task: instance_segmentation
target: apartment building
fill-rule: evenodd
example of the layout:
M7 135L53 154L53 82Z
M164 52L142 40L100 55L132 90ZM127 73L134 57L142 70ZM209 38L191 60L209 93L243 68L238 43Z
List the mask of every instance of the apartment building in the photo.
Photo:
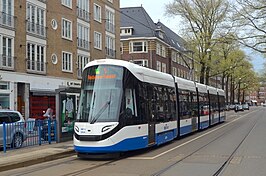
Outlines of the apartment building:
M117 10L120 5L118 0L62 0L58 1L38 0L0 0L0 103L2 107L18 110L22 112L26 118L37 118L42 115L42 111L50 107L56 110L56 98L57 90L72 87L80 87L81 73L83 68L89 61L97 59L113 58L120 59L120 15ZM76 108L78 101L78 94L73 94L72 103Z
M121 55L122 59L153 69L170 74L184 78L194 80L194 68L192 54L185 46L185 41L179 36L161 22L155 23L153 21L143 7L130 7L126 8L121 8L121 25L120 29L121 43Z

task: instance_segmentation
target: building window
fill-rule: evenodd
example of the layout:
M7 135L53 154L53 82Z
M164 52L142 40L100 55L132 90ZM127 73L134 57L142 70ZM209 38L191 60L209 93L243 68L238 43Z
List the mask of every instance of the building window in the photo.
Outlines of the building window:
M111 57L115 57L115 38L114 38L110 36L106 35L106 54Z
M101 6L100 6L96 4L94 4L94 20L95 20L99 22L101 22Z
M172 55L171 55L173 63L174 62L176 62L176 55L177 55L175 51L172 51Z
M61 0L61 3L65 6L71 8L72 8L72 0Z
M0 11L2 12L0 15L1 16L0 19L0 24L2 24L6 26L13 27L14 27L14 16L12 14L12 10L14 5L13 0L3 0L0 2L0 7L1 7ZM1 3L2 1L2 6L1 5Z
M9 109L10 107L10 95L8 94L0 94L0 102L2 109ZM1 85L1 81L0 83Z
M177 68L173 67L172 70L172 74L173 76L177 76Z
M113 0L108 0L108 2L113 3Z
M85 56L81 55L78 55L78 60L77 58L78 62L78 67L77 65L78 69L78 73L76 74L78 74L78 78L81 78L82 74L82 71L83 69L89 61L89 58Z
M62 19L62 37L66 39L72 40L72 22L66 19Z
M95 31L94 34L94 47L97 49L102 50L102 34L98 32Z
M161 62L159 61L156 62L157 67L157 71L162 71L161 68Z
M10 88L9 82L1 82L0 80L0 90L9 90Z
M72 72L72 53L66 52L62 52L62 71L71 72Z
M166 57L166 51L165 46L162 45L158 43L156 45L156 54L162 56L162 57Z
M27 67L28 71L44 72L45 70L45 63L44 59L45 47L41 45L31 43L27 43Z
M164 63L162 63L162 72L165 73L167 72L166 68L166 64Z
M115 22L115 14L109 10L106 10L106 30L112 33L116 32L115 31L115 26L114 28L115 24L114 26Z
M13 62L14 64L14 62L12 55L12 51L13 49L12 44L12 40L14 39L3 36L1 38L1 34L0 36L0 68L13 69L14 67Z
M148 60L144 59L146 60L134 60L132 61L133 63L144 67L148 67Z
M83 25L78 23L77 29L78 27L77 36L77 43L78 47L88 50L89 50L89 28Z
M35 5L28 3L27 4L27 32L28 32L43 36L46 36L45 19L45 10Z
M123 47L123 42L120 42L120 53L123 54L124 46Z
M77 3L77 16L80 18L86 20L84 21L89 21L89 1L87 0L78 0Z
M130 42L130 53L136 53L147 52L147 42L145 41L136 41L134 42Z

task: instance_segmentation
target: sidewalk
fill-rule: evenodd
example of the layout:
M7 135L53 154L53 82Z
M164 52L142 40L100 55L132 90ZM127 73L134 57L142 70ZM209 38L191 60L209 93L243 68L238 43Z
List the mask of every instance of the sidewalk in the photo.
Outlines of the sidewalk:
M9 150L5 153L2 151L0 151L0 172L2 171L9 170L21 167L23 167L39 163L53 160L65 157L66 156L74 153L73 144L73 140L65 142L57 143L47 144L39 146L35 146L18 149L13 150Z

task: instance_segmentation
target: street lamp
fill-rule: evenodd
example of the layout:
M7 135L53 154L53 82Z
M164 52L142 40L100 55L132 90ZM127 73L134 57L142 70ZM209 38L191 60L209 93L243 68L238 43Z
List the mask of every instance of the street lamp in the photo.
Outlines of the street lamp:
M239 80L238 84L239 82L238 91L238 103L240 103L240 86L241 80L242 78L240 76Z

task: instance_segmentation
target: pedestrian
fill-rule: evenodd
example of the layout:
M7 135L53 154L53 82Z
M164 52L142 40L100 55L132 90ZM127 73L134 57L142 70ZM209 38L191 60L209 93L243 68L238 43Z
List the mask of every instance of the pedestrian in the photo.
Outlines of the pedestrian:
M2 109L2 105L0 103L0 109Z
M53 117L54 119L53 110L52 108L48 108L43 116L47 118L48 119L52 120Z

